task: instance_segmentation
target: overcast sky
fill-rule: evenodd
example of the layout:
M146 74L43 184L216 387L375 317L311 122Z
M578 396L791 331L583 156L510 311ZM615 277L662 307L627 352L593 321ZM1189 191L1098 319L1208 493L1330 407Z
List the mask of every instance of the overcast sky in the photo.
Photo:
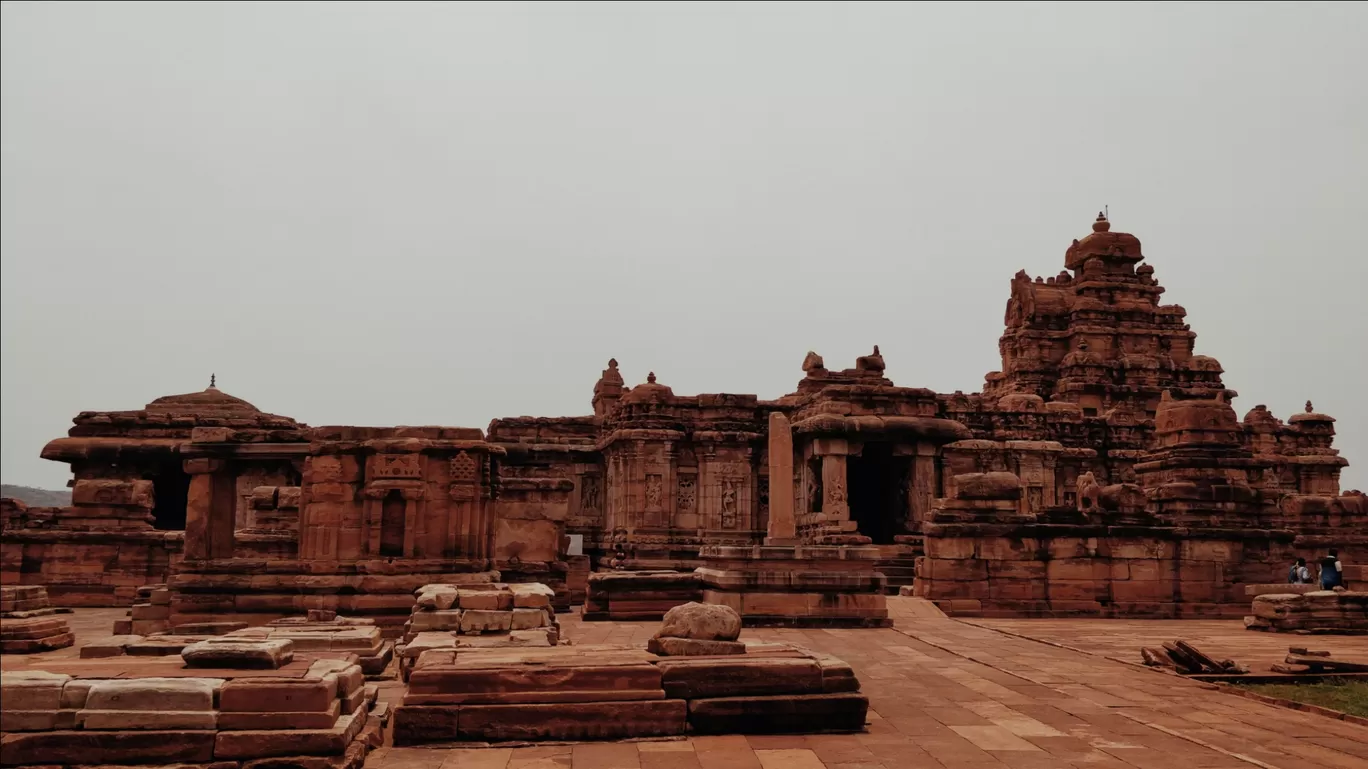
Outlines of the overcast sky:
M1286 420L1308 400L1337 418L1345 488L1368 488L1368 270L1363 231L1368 205L1368 6L1358 3L539 4L175 3L4 3L2 189L3 481L60 489L70 468L37 457L80 410L136 409L158 396L202 389L215 372L222 390L310 424L486 426L494 416L589 414L592 385L613 355L630 385L654 371L678 393L749 392L771 399L793 390L809 348L840 369L879 343L896 384L973 392L1000 362L997 347L1012 274L1056 275L1066 247L1109 204L1115 229L1138 234L1168 301L1187 307L1198 351L1221 360L1240 415L1261 402Z

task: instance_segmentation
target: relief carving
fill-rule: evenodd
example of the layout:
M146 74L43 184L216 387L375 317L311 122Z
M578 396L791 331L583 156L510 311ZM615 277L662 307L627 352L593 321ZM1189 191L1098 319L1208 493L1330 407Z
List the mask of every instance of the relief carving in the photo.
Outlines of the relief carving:
M466 451L462 451L450 461L450 476L452 484L474 484L478 482L479 476L479 470L477 462Z
M657 474L648 474L646 477L645 492L646 506L648 510L657 511L661 509L663 479L661 475Z
M584 475L581 480L581 511L585 513L597 513L601 511L602 499L602 489L601 478L596 475Z
M758 479L758 486L757 490L759 513L762 517L768 514L769 508L769 492L770 488L768 476L763 476Z
M738 488L740 481L728 479L722 481L721 511L722 527L729 529L736 528L738 521Z
M419 454L380 454L373 457L371 461L371 476L372 480L393 479L421 479L422 471Z
M692 477L681 476L678 481L677 501L677 505L679 512L686 513L694 512L696 500L696 480Z

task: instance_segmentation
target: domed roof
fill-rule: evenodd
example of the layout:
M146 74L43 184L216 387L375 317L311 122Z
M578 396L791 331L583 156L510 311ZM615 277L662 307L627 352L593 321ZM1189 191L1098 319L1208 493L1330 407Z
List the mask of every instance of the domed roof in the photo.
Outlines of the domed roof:
M1115 260L1138 262L1144 258L1141 252L1141 243L1137 237L1129 233L1111 232L1111 225L1105 214L1100 212L1092 227L1094 231L1080 240L1075 240L1067 250L1065 266L1069 269L1079 269L1089 258L1098 257Z
M1308 400L1305 405L1304 412L1296 414L1289 418L1289 423L1296 424L1308 422L1333 423L1336 421L1333 417L1321 413L1315 412L1311 401Z
M247 401L224 393L215 386L215 378L211 377L210 386L203 391L159 397L146 405L145 410L153 412L188 414L221 415L238 414L260 414L260 410Z
M670 387L657 383L655 374L651 372L648 376L646 383L632 388L623 395L620 403L629 404L658 403L667 402L675 397Z

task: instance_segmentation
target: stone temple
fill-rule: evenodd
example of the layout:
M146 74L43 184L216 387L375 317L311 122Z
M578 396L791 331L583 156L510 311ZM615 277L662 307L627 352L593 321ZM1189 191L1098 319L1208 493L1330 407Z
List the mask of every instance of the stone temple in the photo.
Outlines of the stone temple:
M653 375L629 388L612 360L592 388L592 412L581 416L499 418L480 428L309 426L265 412L216 388L155 399L139 410L79 413L68 435L48 443L41 456L72 465L72 507L39 509L4 501L3 582L43 585L59 606L128 606L140 586L168 583L172 624L220 620L267 621L315 609L373 616L381 625L407 619L416 587L498 571L505 582L542 582L554 588L560 608L581 600L588 571L693 571L718 549L759 547L778 521L791 522L791 555L844 547L876 563L890 590L906 585L951 613L1002 616L1241 616L1247 611L1246 584L1282 582L1289 562L1336 546L1349 564L1368 561L1368 497L1338 488L1344 460L1333 447L1334 420L1311 407L1284 420L1257 405L1238 418L1218 360L1198 353L1182 306L1168 305L1135 236L1115 231L1100 214L1089 233L1066 248L1063 271L1052 277L1014 276L999 345L1002 362L977 391L944 394L890 382L877 346L844 369L809 351L794 392L770 401L748 394L679 395Z

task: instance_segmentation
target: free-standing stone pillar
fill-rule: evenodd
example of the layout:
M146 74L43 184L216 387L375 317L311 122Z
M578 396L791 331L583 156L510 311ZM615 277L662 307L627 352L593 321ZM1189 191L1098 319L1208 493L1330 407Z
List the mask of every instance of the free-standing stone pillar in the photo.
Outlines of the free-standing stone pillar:
M769 515L766 545L792 545L797 543L794 504L792 432L787 418L782 413L774 412L769 417L768 455L770 484L769 497Z
M191 477L186 509L185 558L192 559L232 558L235 549L236 479L226 461L216 459L196 458L184 461L184 469Z

